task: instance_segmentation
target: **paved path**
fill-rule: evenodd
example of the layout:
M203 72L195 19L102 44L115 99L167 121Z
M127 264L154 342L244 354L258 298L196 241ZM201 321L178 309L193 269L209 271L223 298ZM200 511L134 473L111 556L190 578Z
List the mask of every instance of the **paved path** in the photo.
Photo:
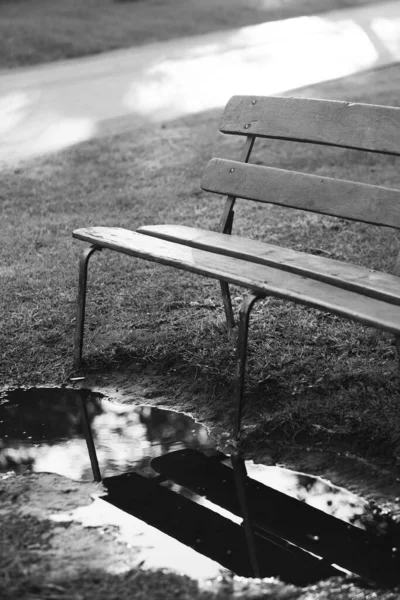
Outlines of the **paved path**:
M2 73L0 79L0 161L10 161L56 150L107 132L115 132L152 122L158 122L188 114L223 106L233 93L276 94L400 61L400 0L306 17L300 17L199 36L111 52L87 58L76 59Z

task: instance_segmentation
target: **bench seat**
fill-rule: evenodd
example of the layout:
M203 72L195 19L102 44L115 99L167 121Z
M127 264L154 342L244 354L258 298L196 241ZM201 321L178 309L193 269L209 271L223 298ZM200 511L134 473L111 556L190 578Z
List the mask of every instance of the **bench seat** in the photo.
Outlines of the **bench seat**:
M72 236L100 248L106 248L136 257L156 262L243 287L259 295L274 296L336 314L395 334L400 336L400 293L395 289L396 277L327 259L285 249L257 241L186 227L142 227L138 232L112 227L92 227L75 230ZM290 261L299 256L300 260L294 266ZM344 281L352 289L345 289L342 285ZM356 274L355 282L351 281L351 273ZM370 295L365 296L364 284ZM383 297L392 300L382 299L380 285L383 290ZM309 271L315 266L313 276ZM168 238L153 237L157 234ZM358 284L359 292L353 291ZM273 268L274 261L279 268ZM307 273L307 277L299 272Z
M247 238L180 225L154 225L138 227L138 232L161 239L183 244L191 247L226 255L277 268L301 275L366 295L395 304L400 305L400 277L348 263L310 254Z

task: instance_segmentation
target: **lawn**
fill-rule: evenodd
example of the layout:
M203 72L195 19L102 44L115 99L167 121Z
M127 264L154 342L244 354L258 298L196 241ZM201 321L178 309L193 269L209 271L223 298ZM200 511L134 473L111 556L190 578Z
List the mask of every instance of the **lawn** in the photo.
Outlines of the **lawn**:
M326 0L322 3L317 0L119 0L19 0L0 0L0 68L10 68L80 56L162 40L205 33L275 20L370 3L372 0Z
M71 374L78 253L83 244L71 239L71 230L88 225L112 225L136 229L140 224L177 223L209 228L217 226L223 199L203 192L198 185L203 167L211 156L237 157L243 140L216 134L220 111L214 111L158 127L89 142L48 158L39 159L2 172L1 264L1 382L10 385L66 383ZM271 298L257 305L252 319L246 396L250 399L244 423L254 426L247 439L265 444L276 438L350 449L365 457L400 458L400 407L398 365L391 337L367 327ZM217 282L105 251L92 259L89 286L85 371L100 383L129 366L132 385L147 373L158 388L163 404L193 411L195 415L225 426L231 409L231 383L234 366L235 333L226 332ZM239 201L233 230L243 235L388 271L392 268L399 246L397 231ZM286 168L400 187L400 173L395 159L350 151L267 141L258 144L253 161ZM303 90L306 95L398 105L400 70L397 66ZM233 290L235 308L239 308L242 291ZM145 393L157 403L157 389Z

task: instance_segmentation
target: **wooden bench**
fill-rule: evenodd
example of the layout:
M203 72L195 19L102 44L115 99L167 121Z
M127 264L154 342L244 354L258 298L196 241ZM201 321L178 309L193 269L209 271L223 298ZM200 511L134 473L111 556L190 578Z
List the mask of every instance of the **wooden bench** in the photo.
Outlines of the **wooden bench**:
M163 225L140 227L137 232L112 227L90 227L73 231L73 237L91 244L81 255L80 267L75 347L75 368L81 365L88 261L93 252L105 248L178 268L219 280L227 322L232 327L234 322L228 284L234 284L250 290L241 307L238 336L238 356L235 376L236 434L240 433L249 317L254 301L271 295L332 313L395 334L398 354L400 346L400 255L397 261L393 275L253 240L231 235L236 198L280 205L377 225L400 228L400 191L384 187L249 164L256 137L312 143L400 156L400 108L322 100L294 98L235 96L226 105L220 129L222 133L240 135L246 138L240 161L212 159L206 168L200 185L204 190L227 196L217 232L176 225Z

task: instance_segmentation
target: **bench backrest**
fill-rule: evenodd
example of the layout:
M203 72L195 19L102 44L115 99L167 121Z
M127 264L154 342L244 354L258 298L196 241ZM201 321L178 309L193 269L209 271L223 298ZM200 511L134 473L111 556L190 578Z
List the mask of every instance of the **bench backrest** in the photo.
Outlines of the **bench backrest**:
M203 175L201 186L204 190L228 196L221 223L221 230L230 233L232 219L232 211L236 197L280 205L363 222L400 228L400 190L362 183L312 175L275 168L248 164L254 141L258 137L311 143L400 156L400 108L334 101L298 98L274 97L234 96L228 103L222 118L220 129L223 133L248 136L240 162L213 158L207 166Z

